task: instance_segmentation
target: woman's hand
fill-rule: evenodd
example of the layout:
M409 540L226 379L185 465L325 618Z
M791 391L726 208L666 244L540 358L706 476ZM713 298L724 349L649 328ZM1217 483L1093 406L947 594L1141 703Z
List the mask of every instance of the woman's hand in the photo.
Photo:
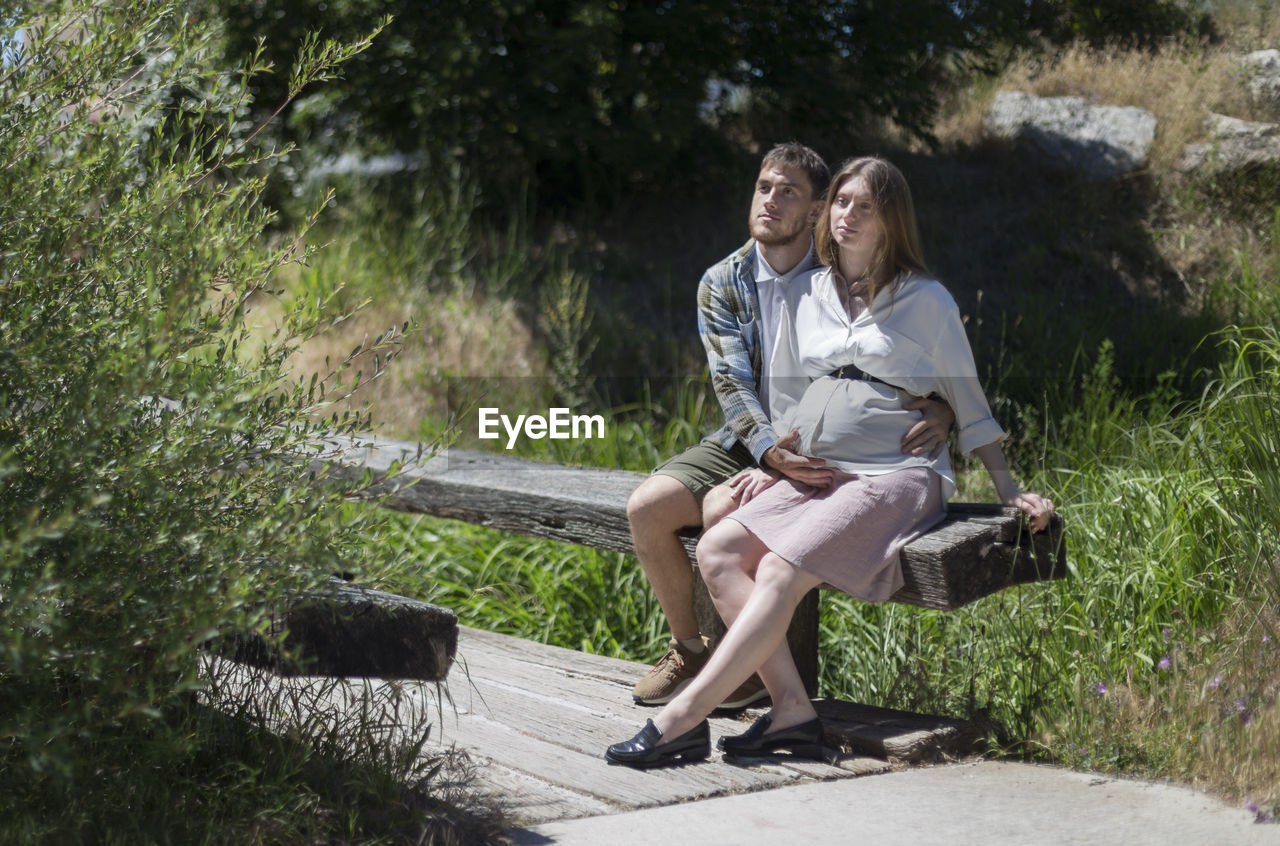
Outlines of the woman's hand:
M1031 492L1020 492L1004 504L1017 507L1029 516L1033 532L1043 531L1049 524L1051 518L1055 512L1054 505L1052 501L1038 494Z
M1055 512L1052 501L1036 493L1020 491L1010 471L998 441L975 448L974 454L978 455L990 475L1000 500L1004 505L1017 507L1030 517L1032 532L1038 532L1044 530Z
M770 487L778 481L779 475L759 468L752 468L741 473L728 482L731 498L740 507Z

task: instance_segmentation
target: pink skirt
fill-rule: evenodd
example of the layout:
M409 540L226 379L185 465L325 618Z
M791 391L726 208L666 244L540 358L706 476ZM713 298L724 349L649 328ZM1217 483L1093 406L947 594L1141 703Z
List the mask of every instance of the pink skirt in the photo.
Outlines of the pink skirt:
M729 515L762 541L773 553L845 593L868 602L883 602L904 585L898 555L903 546L942 520L945 515L939 476L927 468L915 467L880 475L854 475L838 472L833 486L821 490L785 478Z

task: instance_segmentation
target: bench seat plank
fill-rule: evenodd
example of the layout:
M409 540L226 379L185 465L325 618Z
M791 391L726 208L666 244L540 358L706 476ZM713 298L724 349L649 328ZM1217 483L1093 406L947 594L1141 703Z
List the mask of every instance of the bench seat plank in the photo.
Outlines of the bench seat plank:
M375 485L371 492L388 496L382 504L398 510L456 519L504 531L624 553L633 553L625 509L628 496L645 477L630 471L566 466L489 453L451 448L413 464L419 445L400 440L329 441L338 456L336 471L348 475L369 472L378 480L398 463L409 462L391 484ZM1016 509L993 504L950 503L945 521L904 548L901 560L905 585L890 601L943 610L955 609L1011 585L1064 577L1067 573L1060 515L1046 532L1031 535ZM697 539L692 531L685 542L690 551Z

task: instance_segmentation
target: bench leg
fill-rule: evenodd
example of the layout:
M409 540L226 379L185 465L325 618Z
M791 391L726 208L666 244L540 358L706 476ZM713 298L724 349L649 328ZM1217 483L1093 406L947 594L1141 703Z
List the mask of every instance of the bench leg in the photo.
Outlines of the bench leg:
M819 617L819 590L815 588L807 594L795 611L788 630L788 643L801 678L810 697L816 697L818 688L818 639ZM713 648L727 629L717 611L697 568L695 568L695 580L694 591L695 609L701 633L710 638Z

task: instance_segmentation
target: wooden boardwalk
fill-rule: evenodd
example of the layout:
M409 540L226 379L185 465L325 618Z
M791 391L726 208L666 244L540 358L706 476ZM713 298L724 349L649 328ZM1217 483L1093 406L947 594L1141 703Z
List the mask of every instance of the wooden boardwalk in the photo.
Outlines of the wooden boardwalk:
M842 749L833 764L800 760L782 755L729 763L716 751L709 762L644 771L608 765L602 755L608 744L630 737L656 710L632 704L629 690L647 669L645 665L581 653L464 627L460 631L457 661L446 683L451 704L445 703L431 741L439 748L462 748L476 765L478 788L501 799L517 824L525 825L690 801L720 795L763 790L807 781L839 779L885 772L916 760L934 760L966 750L976 736L969 723L873 708L829 700L819 702L830 743ZM737 716L712 716L712 736L740 732L763 711L753 710Z
M786 755L727 761L715 750L708 762L643 771L608 765L602 754L609 744L632 736L657 710L632 704L630 688L648 669L647 665L593 655L460 626L456 658L445 683L279 675L264 669L210 656L206 665L215 690L231 691L228 703L253 703L248 716L272 730L294 733L294 726L346 735L359 744L422 739L416 734L429 725L424 754L434 756L445 749L462 755L472 780L467 790L489 795L504 807L514 825L524 826L769 789L801 783L863 776L964 756L980 738L977 728L966 721L894 711L828 699L815 700L833 756L829 762L793 759ZM764 710L752 709L737 715L712 715L712 738L741 732Z

